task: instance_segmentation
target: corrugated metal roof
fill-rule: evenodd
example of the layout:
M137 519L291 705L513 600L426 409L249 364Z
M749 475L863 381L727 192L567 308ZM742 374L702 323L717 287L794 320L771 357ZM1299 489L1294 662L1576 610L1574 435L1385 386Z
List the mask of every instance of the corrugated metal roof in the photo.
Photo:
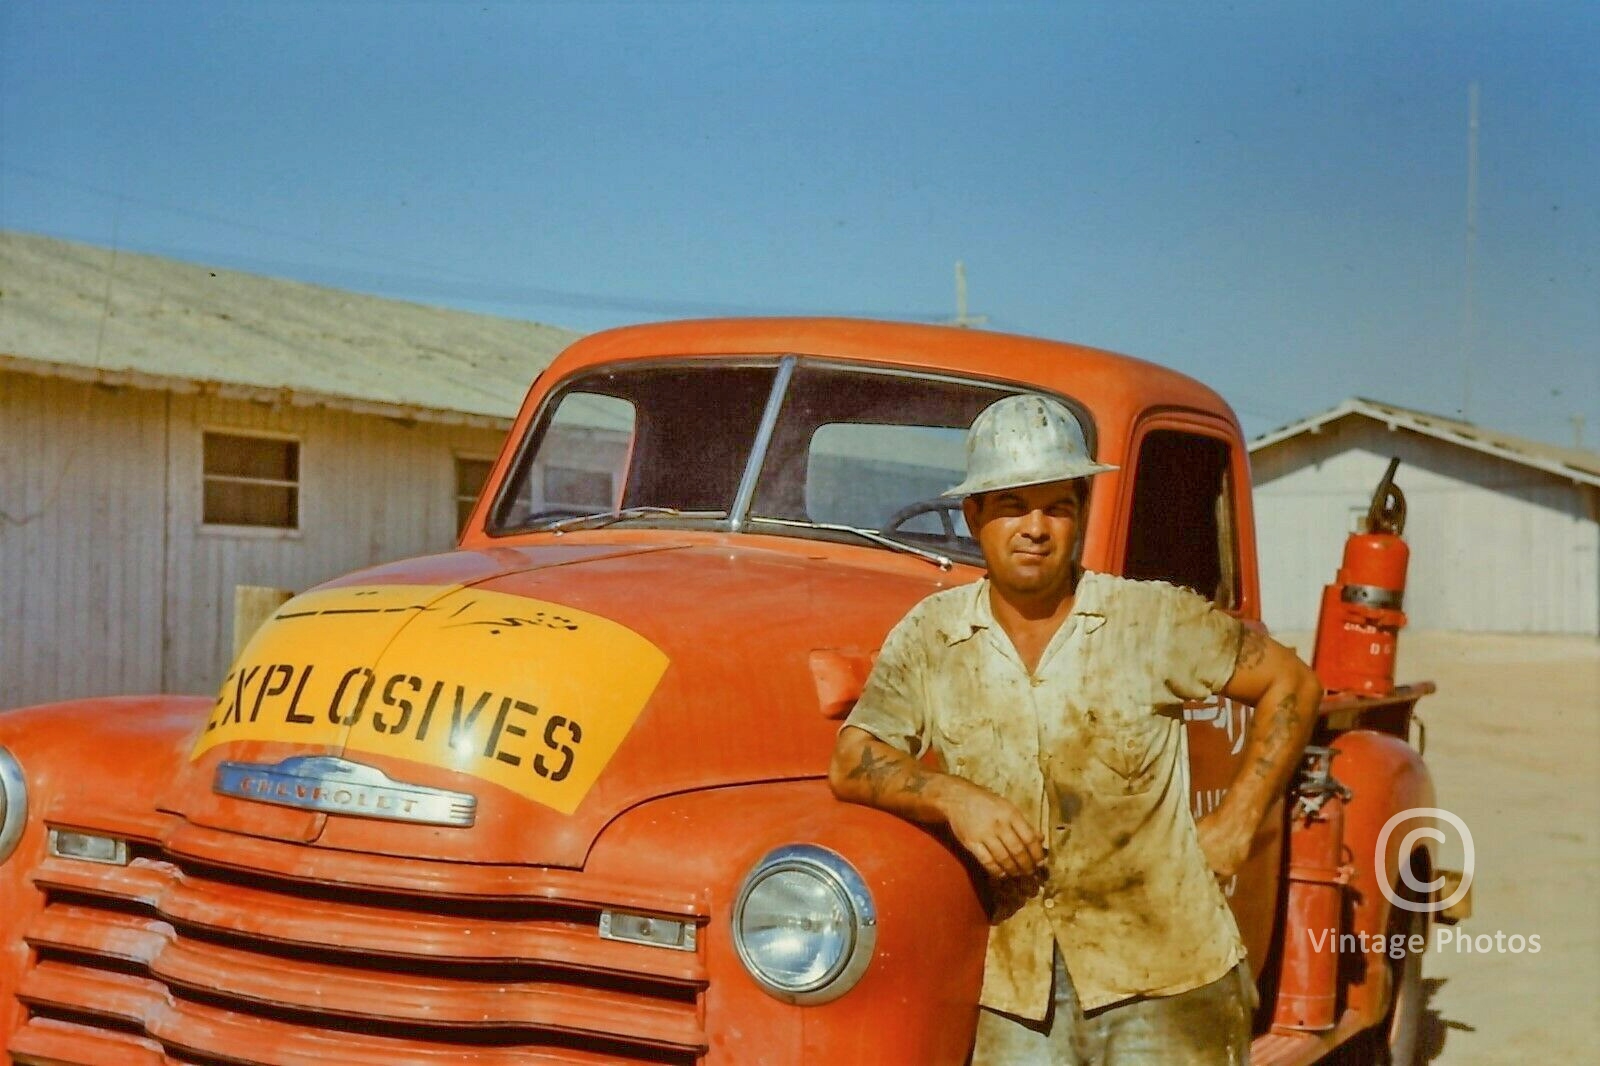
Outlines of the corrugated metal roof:
M1472 423L1363 398L1351 398L1328 410L1264 434L1251 442L1250 451L1255 453L1305 433L1315 433L1334 421L1351 416L1364 416L1394 427L1399 427L1535 468L1582 483L1600 486L1600 452L1554 446L1482 428Z
M0 369L176 391L195 391L441 421L507 426L534 375L580 334L551 326L414 304L14 232L0 232Z

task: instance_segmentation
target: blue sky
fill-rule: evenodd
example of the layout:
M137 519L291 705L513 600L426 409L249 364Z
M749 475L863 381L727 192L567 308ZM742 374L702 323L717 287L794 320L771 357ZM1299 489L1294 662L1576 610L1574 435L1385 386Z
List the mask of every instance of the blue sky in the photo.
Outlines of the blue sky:
M723 313L847 313L930 321L954 315L953 262L965 261L972 310L995 328L1097 344L1179 367L1220 389L1255 434L1357 395L1449 414L1556 444L1600 443L1600 4L1586 2L1088 3L628 4L9 0L0 4L0 226L588 330L628 322ZM1480 85L1478 227L1468 300L1468 98Z

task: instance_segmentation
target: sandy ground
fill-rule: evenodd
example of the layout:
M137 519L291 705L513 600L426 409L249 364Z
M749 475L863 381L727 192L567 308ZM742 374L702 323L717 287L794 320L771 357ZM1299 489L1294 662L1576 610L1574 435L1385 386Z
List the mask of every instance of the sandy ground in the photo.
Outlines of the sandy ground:
M1426 756L1435 776L1439 805L1461 817L1472 834L1476 852L1473 918L1454 929L1458 936L1503 933L1507 949L1512 935L1539 936L1540 952L1464 953L1435 933L1425 965L1428 1010L1424 1025L1424 1062L1451 1065L1593 1061L1600 1044L1600 639L1407 632L1400 639L1400 680L1434 679L1440 689L1419 707L1426 727ZM1463 849L1451 839L1445 853L1459 862ZM1303 653L1309 649L1305 635L1290 634Z

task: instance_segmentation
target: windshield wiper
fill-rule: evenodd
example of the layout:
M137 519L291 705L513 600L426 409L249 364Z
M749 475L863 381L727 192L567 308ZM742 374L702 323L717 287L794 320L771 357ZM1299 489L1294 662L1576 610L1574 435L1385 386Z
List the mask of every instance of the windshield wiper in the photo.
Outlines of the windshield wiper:
M728 512L720 510L681 510L671 507L643 505L610 510L560 519L545 525L537 525L531 528L540 531L552 531L558 534L575 529L585 528L590 529L603 527L623 520L640 517L655 516L692 519L720 519L728 517Z
M756 516L752 515L747 518L747 522L770 524L794 528L812 529L857 535L869 541L891 549L915 555L935 564L942 570L950 570L954 564L949 557L893 539L876 530L840 524Z

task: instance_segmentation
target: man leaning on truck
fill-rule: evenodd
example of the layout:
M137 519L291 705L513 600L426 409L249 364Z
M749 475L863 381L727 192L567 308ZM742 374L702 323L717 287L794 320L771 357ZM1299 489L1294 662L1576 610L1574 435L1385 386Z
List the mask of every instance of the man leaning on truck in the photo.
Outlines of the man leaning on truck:
M1089 477L1114 468L1092 461L1076 416L1054 399L1028 393L1000 400L978 415L967 434L967 478L945 495L963 497L963 513L988 565L987 579L935 593L916 605L888 635L862 696L839 735L829 774L836 795L923 823L946 826L991 876L996 911L987 951L973 1064L1230 1064L1247 1062L1255 991L1241 938L1218 882L1239 870L1264 813L1286 785L1310 732L1321 690L1315 675L1291 652L1183 588L1083 571L1076 562ZM1241 768L1220 806L1197 825L1188 805L1180 704L1219 693L1257 708ZM918 760L932 747L938 771Z

